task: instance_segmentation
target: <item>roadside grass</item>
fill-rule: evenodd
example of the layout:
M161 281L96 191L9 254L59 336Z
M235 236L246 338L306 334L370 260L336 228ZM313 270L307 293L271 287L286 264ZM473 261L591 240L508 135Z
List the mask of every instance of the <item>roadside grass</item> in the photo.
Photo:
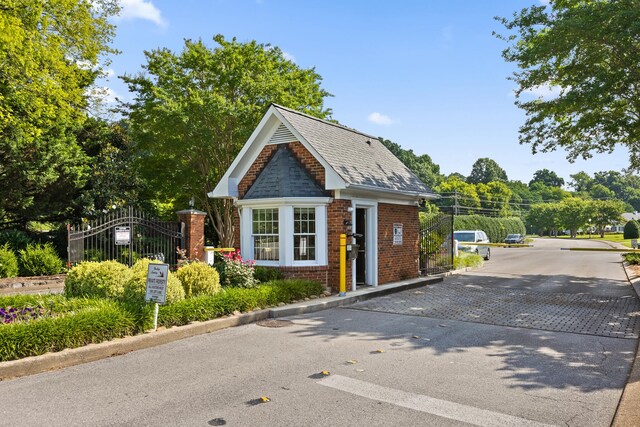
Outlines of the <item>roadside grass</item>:
M454 258L454 269L460 269L470 267L479 267L483 265L483 258L479 255L474 253L470 253L459 251L458 256Z
M631 248L631 244L630 239L624 239L622 233L610 233L612 234L605 233L604 238L601 238L599 234L595 235L594 234L588 235L579 235L575 238L582 240L594 240L605 241L622 244L627 247ZM565 239L569 240L571 236L559 236L555 237L550 237L553 238ZM548 235L543 238L550 238Z

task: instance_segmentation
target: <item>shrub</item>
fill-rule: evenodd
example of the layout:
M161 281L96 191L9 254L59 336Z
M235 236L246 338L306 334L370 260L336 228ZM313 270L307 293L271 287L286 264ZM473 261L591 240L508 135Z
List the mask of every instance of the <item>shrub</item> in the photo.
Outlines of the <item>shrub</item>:
M254 276L254 263L251 261L244 261L240 255L239 251L227 254L223 254L222 268L219 269L222 271L221 278L221 285L227 287L232 287L251 288L256 286L257 282Z
M122 298L124 291L124 286L131 274L130 270L124 265L116 261L112 261L92 262L94 261L83 262L73 267L69 272L65 280L64 292L67 297L86 297L109 298Z
M213 295L220 291L220 282L219 275L216 269L203 262L193 262L180 267L175 274L182 284L186 297L205 295Z
M640 226L637 221L633 220L629 220L625 225L623 231L623 238L626 239L638 239L640 236Z
M63 262L57 254L52 244L48 243L43 245L39 244L28 244L26 248L19 251L19 271L22 276L37 276L57 274L61 272L63 268Z
M242 288L223 288L221 292L215 295L195 297L167 306L160 306L158 324L166 327L184 325L194 321L203 321L212 319L239 311L246 311L278 304L282 302L288 302L320 294L324 291L324 286L317 282L306 280L283 280L267 283L250 289Z
M9 323L0 325L0 361L6 361L58 351L68 348L73 348L104 341L134 333L136 329L135 318L116 301L102 300L84 300L85 307L62 316L52 317L41 317L30 321Z
M0 246L0 278L13 277L17 276L19 271L18 266L18 261L16 256L7 243L3 244L5 245Z
M254 266L254 276L257 281L261 283L264 283L276 280L282 280L285 278L283 273L278 268L258 266Z
M10 248L14 251L18 251L26 248L30 244L34 243L33 239L25 232L21 230L13 229L9 229L0 231L0 245L8 244Z
M487 217L479 215L460 215L454 217L454 230L482 230L486 232L490 241L494 243L501 242L506 238L507 234L526 234L526 229L522 220L518 217L507 217L499 218Z
M132 266L130 275L124 286L124 300L129 302L138 303L142 303L145 301L146 287L146 281L149 263L159 263L161 262L144 258L139 260ZM185 291L180 281L173 272L169 272L167 283L167 288L166 301L168 305L185 299Z
M623 257L626 262L631 265L636 265L640 264L640 253L625 253L624 252Z

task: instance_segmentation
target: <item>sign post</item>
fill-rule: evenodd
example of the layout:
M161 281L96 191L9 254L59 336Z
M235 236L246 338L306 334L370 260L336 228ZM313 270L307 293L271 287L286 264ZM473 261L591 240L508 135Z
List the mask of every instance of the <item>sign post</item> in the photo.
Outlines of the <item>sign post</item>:
M148 267L146 286L146 291L145 300L148 302L155 302L154 317L154 331L157 331L157 323L159 307L158 303L163 305L166 301L166 292L169 269L169 264L159 264L151 263Z

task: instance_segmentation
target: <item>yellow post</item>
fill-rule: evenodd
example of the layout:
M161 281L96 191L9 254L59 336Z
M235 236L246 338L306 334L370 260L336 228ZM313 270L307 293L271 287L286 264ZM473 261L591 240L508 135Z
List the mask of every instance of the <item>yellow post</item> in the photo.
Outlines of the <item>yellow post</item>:
M346 296L346 234L340 234L340 269L339 296Z

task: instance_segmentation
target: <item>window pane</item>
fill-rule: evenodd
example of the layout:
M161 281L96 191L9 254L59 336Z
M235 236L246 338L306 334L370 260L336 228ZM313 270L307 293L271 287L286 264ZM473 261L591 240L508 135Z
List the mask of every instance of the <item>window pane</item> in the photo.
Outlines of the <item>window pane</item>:
M270 209L254 209L252 217L253 221L252 228L253 232L254 252L254 260L264 260L275 261L279 260L278 209Z
M315 235L295 235L294 238L294 260L315 260Z

